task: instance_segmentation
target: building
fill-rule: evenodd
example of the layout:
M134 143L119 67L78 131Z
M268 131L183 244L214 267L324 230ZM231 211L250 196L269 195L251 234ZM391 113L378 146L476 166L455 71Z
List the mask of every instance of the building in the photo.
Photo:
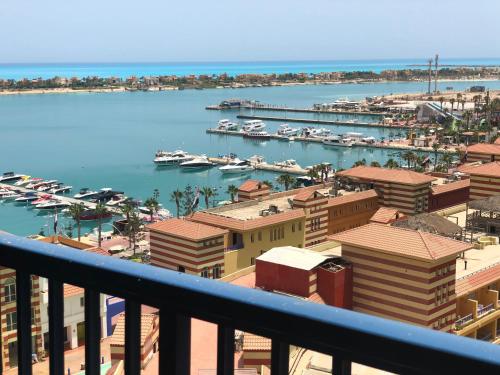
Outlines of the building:
M473 162L477 161L490 162L500 160L500 145L494 144L478 143L467 147L466 154L466 158L467 162Z
M257 200L269 196L271 190L269 186L257 180L248 180L238 187L238 201Z
M428 211L428 200L431 184L437 178L423 174L408 170L398 169L388 169L376 167L364 166L359 166L336 173L341 178L348 181L348 183L358 185L362 190L371 189L375 189L379 197L379 205L395 208L401 212L407 214L413 214Z
M371 218L379 208L378 200L378 196L375 190L368 190L357 193L349 194L328 199L327 207L328 211L328 235L332 234L364 225L368 224Z
M342 244L342 257L353 264L353 310L448 332L452 332L453 325L456 318L455 275L455 262L456 256L471 248L472 245L433 234L383 225L373 223L334 235L329 238Z
M151 264L157 266L206 277L220 278L224 273L224 256L226 249L228 231L217 227L182 219L170 219L147 225L150 232L150 242Z
M142 313L141 316L140 330L141 334L140 342L141 368L144 369L152 358L154 353L158 350L159 326L159 317L155 314L150 314ZM125 359L125 314L121 314L119 317L110 342L111 361L113 365Z
M429 195L429 206L428 211L431 212L457 205L465 203L469 201L470 185L470 179L464 179L446 184L432 186Z
M470 200L480 199L500 194L500 161L496 161L469 168L468 172L470 176Z
M243 338L243 342L242 349L243 353L242 358L244 368L254 368L260 373L262 366L271 367L271 339L263 337L249 333L244 333Z
M388 207L380 207L372 216L369 221L371 223L377 223L386 225L391 224L397 220L406 216L402 214L396 209Z

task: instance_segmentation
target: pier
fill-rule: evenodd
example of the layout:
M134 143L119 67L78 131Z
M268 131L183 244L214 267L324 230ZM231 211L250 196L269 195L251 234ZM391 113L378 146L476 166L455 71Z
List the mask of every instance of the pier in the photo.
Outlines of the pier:
M412 127L405 125L391 125L380 123L354 122L340 121L330 120L308 119L293 118L283 117L265 116L251 115L238 115L237 118L241 119L254 120L258 120L275 121L287 123L291 122L311 124L334 125L342 126L359 127L369 127L406 129L410 129Z
M266 162L249 162L256 170L261 170L271 172L282 173L286 173L299 175L303 175L307 174L307 169L302 168L298 166L294 167L278 166L280 165L270 164ZM212 162L220 165L224 165L228 164L231 160L229 158L209 157L208 160Z

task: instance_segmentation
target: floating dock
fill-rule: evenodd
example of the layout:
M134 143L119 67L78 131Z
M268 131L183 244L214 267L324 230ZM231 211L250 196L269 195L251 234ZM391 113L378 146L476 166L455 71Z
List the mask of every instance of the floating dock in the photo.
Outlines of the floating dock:
M265 162L258 163L256 162L249 163L257 170L270 171L268 172L284 173L300 175L307 175L307 170L300 167L299 166L295 167L290 167L277 165L273 164L269 164ZM212 162L217 164L224 165L228 164L231 160L228 158L209 157L208 159Z

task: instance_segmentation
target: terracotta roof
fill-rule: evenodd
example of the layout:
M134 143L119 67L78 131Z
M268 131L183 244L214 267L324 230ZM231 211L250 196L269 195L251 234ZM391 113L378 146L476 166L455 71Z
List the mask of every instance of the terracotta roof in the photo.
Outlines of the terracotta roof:
M71 297L84 294L84 289L80 287L69 284L64 284L63 289L63 294L64 298L69 297Z
M195 222L200 222L222 228L225 228L238 231L243 231L257 229L265 226L272 225L305 217L305 212L301 209L297 209L266 216L245 220L241 220L207 212L200 211L193 214L188 220Z
M243 351L264 351L271 350L271 339L259 336L249 333L244 332L243 341Z
M500 177L500 162L496 161L498 162L492 162L488 163L469 169L468 173L472 176L474 175L492 177Z
M64 245L73 248L83 250L93 247L93 245L91 245L75 240L65 237L61 236L57 236L57 244L62 245ZM48 237L40 238L39 241L47 243L51 243L54 244L55 238L55 236L52 236Z
M111 256L108 251L102 248L97 247L94 247L90 248L84 249L84 251L101 255L107 256Z
M465 179L446 184L436 185L431 187L431 193L434 195L446 193L453 191L458 190L469 187L470 185L470 179Z
M467 147L467 152L492 155L500 155L500 146L497 144L491 144L479 143Z
M405 257L416 258L426 261L431 261L456 254L471 249L472 245L467 243L425 232L387 226L375 223L371 223L354 229L348 230L328 237L340 243L394 254Z
M356 193L340 196L334 198L330 198L328 201L327 207L340 206L349 203L377 197L378 196L374 189L370 190L366 190L358 193Z
M244 182L244 183L240 185L238 189L239 191L248 192L259 190L259 183L260 185L260 189L269 189L269 186L265 184L258 180L248 180Z
M497 138L494 143L496 145L500 145L500 138Z
M315 190L304 190L306 189L302 190L297 194L293 197L294 202L295 201L299 201L304 202L310 199L313 194L319 194L322 196L324 195L320 193Z
M159 232L190 240L198 241L223 235L227 233L227 230L222 229L209 225L201 224L203 223L182 219L174 218L148 225L147 228Z
M400 169L390 169L366 166L359 166L344 171L338 172L337 175L342 177L357 178L363 180L369 180L376 181L397 183L409 185L419 185L432 182L437 179L434 177L408 170Z
M400 214L398 210L394 208L386 207L380 207L373 215L370 219L370 222L385 224L390 224L404 215Z
M496 264L488 268L483 269L473 273L460 279L456 280L455 287L455 291L458 296L464 295L470 292L482 287L490 284L499 280L500 278L500 264Z
M470 173L470 171L477 167L482 165L482 163L478 161L476 161L474 162L466 163L459 165L456 169L457 172L466 173L466 174Z
M154 323L158 319L157 315L153 314L146 314L142 313L141 316L141 325L140 329L141 335L141 346L143 346L147 337L154 331ZM125 344L125 313L121 313L119 317L116 324L115 328L111 337L110 343L111 345L124 346Z

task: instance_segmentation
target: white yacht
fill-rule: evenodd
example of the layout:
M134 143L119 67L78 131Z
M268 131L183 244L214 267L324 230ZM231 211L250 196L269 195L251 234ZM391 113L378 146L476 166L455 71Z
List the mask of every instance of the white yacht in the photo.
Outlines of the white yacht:
M0 182L4 183L5 182L12 182L17 181L27 176L25 175L20 174L16 174L13 172L6 172L1 176L0 177Z
M243 137L246 138L254 139L259 140L269 140L271 137L269 133L265 131L248 131L243 134Z
M254 168L250 163L249 161L243 161L239 159L234 159L226 165L219 167L219 170L224 174L233 174L250 172L254 170Z
M280 162L275 162L274 165L279 167L288 168L300 168L300 167L294 159L290 159Z
M57 200L48 200L48 201L41 203L37 204L35 207L35 208L40 209L51 209L66 208L70 206L70 203L64 202Z
M130 199L122 194L116 194L105 204L108 206L117 206L127 201L128 199Z
M28 192L23 195L15 199L16 202L22 202L22 203L26 202L30 202L38 199L38 195L36 193L32 192Z
M72 186L67 185L63 185L62 183L54 187L49 190L48 192L52 194L57 194L66 193L72 190Z
M322 128L318 128L310 127L304 129L304 132L307 137L317 138L318 137L324 137L330 135L331 131L328 129Z
M248 132L264 130L266 127L265 123L261 120L249 120L244 122L243 129L244 132Z
M7 200L5 201L14 200L22 196L22 195L14 191L11 191L7 193L1 195L0 199Z
M36 189L37 191L42 192L48 191L58 186L57 180L49 180L41 186L40 186L37 188Z
M209 161L206 155L202 155L200 156L195 158L191 160L180 163L180 167L182 168L191 169L196 169L209 168L215 165L213 162Z
M184 162L194 159L194 156L190 155L185 152L181 150L177 150L173 152L168 156L163 156L157 157L154 159L154 163L158 165L166 165L164 166L173 165L177 165Z
M371 137L366 137L362 138L362 142L366 144L373 144L377 141L376 140L375 138L370 136Z
M353 145L353 141L349 138L342 138L341 136L337 135L333 135L327 137L323 139L322 143L325 145L331 146L346 147L350 147Z
M300 132L300 128L293 128L288 125L290 124L283 124L279 126L277 133L278 135L287 136L285 137L293 136L297 136Z
M79 192L78 194L74 195L74 198L77 199L84 199L93 197L100 193L96 192L98 191L93 191L88 188L82 188Z
M234 131L238 130L239 125L238 124L227 119L223 119L219 121L218 124L217 130L230 131Z

